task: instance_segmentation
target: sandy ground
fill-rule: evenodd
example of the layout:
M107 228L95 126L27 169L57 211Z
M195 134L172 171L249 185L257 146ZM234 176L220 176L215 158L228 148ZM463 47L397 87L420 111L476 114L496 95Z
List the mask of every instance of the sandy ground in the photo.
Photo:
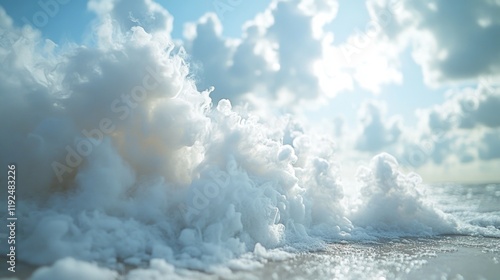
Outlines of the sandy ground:
M297 254L289 259L278 261L262 260L259 266L249 271L236 271L216 275L190 271L180 270L179 273L189 279L195 278L200 279L420 279L500 279L500 239L496 238L473 237L467 236L444 236L446 237L430 238L386 240L376 242L331 244L324 251ZM15 274L6 271L5 265L0 275L4 279L28 279L36 267L18 262Z
M395 241L387 241L359 244L330 244L327 250L320 252L301 254L294 258L283 262L269 262L259 269L249 272L241 272L235 273L235 279L420 279L500 279L500 239L492 238L457 236L448 236L430 239L402 239Z

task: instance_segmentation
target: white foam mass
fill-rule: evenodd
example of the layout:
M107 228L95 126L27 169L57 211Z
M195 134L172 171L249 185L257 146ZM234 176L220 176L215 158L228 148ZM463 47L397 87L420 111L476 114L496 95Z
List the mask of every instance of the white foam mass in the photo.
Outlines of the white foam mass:
M209 95L213 89L199 92L189 74L189 67L183 55L176 53L161 35L148 33L140 27L102 39L92 46L69 45L45 52L44 45L53 43L43 41L37 31L27 27L19 30L8 19L0 22L8 36L2 37L0 79L0 130L2 167L9 162L16 162L19 172L17 195L20 201L17 211L20 221L17 230L19 260L38 265L55 264L50 268L40 268L32 279L64 279L80 277L99 279L97 274L113 277L113 273L88 261L115 268L125 265L150 266L150 270L131 271L130 279L145 279L172 272L175 266L211 271L222 263L241 268L251 264L233 260L250 254L255 259L284 257L271 249L302 250L321 248L324 242L376 237L383 234L392 236L455 233L455 222L441 212L424 203L411 180L398 170L394 158L385 154L375 157L369 167L361 170L359 178L363 185L355 211L345 207L344 190L330 140L314 137L295 127L289 118L259 119L243 109L235 110L228 99L213 105ZM75 266L81 267L85 274L75 273Z
M397 160L392 156L383 152L372 159L368 167L363 166L359 168L357 176L361 184L360 194L362 198L360 203L352 213L351 218L355 224L373 230L371 234L392 236L411 235L429 235L457 233L457 222L455 218L445 213L426 202L419 189L421 178L415 173L405 174L399 170Z
M39 268L30 278L32 280L64 280L68 279L81 280L93 279L98 280L106 280L118 278L118 273L109 269L98 267L97 265L69 258L66 258L59 260L52 266Z

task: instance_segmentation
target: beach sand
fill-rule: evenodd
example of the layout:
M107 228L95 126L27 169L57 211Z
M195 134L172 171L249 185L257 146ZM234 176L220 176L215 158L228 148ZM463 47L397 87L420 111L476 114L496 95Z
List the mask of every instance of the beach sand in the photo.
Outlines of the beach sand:
M378 242L362 243L331 244L326 251L300 254L293 258L282 262L268 262L262 268L248 272L238 272L234 274L234 279L500 279L500 239L496 238L473 237L467 236L443 236L445 237L410 239L387 240Z
M432 238L404 238L361 243L357 242L350 242L329 244L325 250L315 252L299 253L287 259L279 261L261 260L260 264L249 270L234 270L230 272L211 274L195 271L176 269L177 277L188 279L354 279L491 279L500 279L500 239L494 238L463 236L441 236ZM37 267L25 264L19 263L15 274L8 273L4 270L0 275L4 277L15 277L11 279L28 279ZM121 275L125 277L126 273L122 271ZM129 267L127 271L135 268Z

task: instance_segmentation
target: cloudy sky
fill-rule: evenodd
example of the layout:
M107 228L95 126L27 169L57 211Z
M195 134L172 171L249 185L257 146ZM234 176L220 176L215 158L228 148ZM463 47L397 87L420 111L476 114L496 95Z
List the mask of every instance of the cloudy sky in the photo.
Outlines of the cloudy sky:
M262 118L289 114L295 118L300 129L309 131L313 135L326 135L334 139L336 154L346 178L352 175L358 164L381 152L388 152L394 155L405 169L419 172L426 181L488 182L500 180L500 82L500 6L499 0L457 1L429 0L425 1L387 0L348 1L340 0L249 1L245 0L123 1L92 0L88 1L54 0L31 1L27 4L14 1L2 0L0 9L1 57L5 62L14 51L18 58L15 62L27 68L42 63L30 56L32 48L42 49L50 56L75 47L113 45L115 32L129 32L138 26L156 38L164 38L165 45L173 41L177 50L185 50L190 69L189 76L193 78L199 91L214 87L211 97L214 103L228 98L235 108L244 107ZM22 76L22 72L13 75L11 67L2 69L2 81ZM86 58L83 54L79 64L64 67L84 67ZM39 104L35 95L28 101L40 107L49 105ZM113 21L113 29L103 27L106 20ZM4 85L1 92L3 101L9 87ZM34 42L34 37L39 42L28 48L26 41ZM4 112L10 103L3 102ZM4 121L8 115L0 113Z

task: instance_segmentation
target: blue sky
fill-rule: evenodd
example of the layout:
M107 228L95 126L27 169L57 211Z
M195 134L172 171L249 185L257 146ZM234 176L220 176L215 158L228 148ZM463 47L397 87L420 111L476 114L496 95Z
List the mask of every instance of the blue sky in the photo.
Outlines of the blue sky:
M375 97L368 91L358 87L353 90L340 95L327 106L324 110L337 112L346 116L346 119L351 120L355 118L355 111L345 109L345 104L352 104L356 109L360 99L371 97L377 99L389 99L394 106L388 108L390 114L401 114L413 125L416 121L413 109L417 107L425 107L443 100L443 90L430 89L423 84L421 70L410 57L410 51L405 51L402 58L402 71L404 75L404 83L400 85L391 85L384 87L384 95ZM270 2L265 0L255 1L198 1L194 0L180 1L165 1L157 1L166 8L174 17L172 36L175 39L182 39L185 23L195 22L206 13L220 13L224 37L241 38L243 24L265 10ZM66 4L61 5L62 12L48 18L47 24L42 27L43 36L59 44L67 42L83 42L89 31L88 25L94 18L94 14L87 10L87 4L83 1L70 1ZM365 3L358 1L339 1L339 11L334 21L325 26L325 30L333 32L335 44L345 43L349 36L363 29L369 19L369 15ZM34 3L28 5L5 0L2 4L17 26L25 25L27 20L36 27L35 13L42 10L41 6Z
M424 150L424 160L406 167L422 173L430 180L464 180L477 181L500 180L495 171L500 165L500 126L495 105L499 97L497 86L500 69L500 52L497 48L500 36L499 4L491 1L459 2L452 4L438 0L420 2L383 0L349 1L344 0L298 1L225 1L147 1L131 2L92 0L90 5L83 1L71 1L57 5L57 11L48 16L37 2L24 3L2 0L0 4L15 26L2 28L17 30L28 22L41 32L43 38L53 41L61 53L71 45L87 45L109 14L124 34L137 24L150 34L162 34L175 40L178 48L183 47L187 52L192 74L200 91L214 85L216 90L211 94L214 104L222 98L228 98L234 106L247 104L265 119L272 112L285 112L293 114L310 130L325 130L324 125L334 127L340 124L333 119L342 118L342 133L334 137L339 147L338 156L347 163L345 169L355 169L355 163L381 152L390 152L404 163L416 148L429 141L432 147ZM476 107L465 111L463 104L471 97ZM144 7L144 12L132 9L133 5ZM435 140L435 135L444 135L445 139ZM173 30L166 35L167 26ZM60 3L49 0L42 3ZM36 17L45 13L45 18Z
M67 40L80 42L87 29L89 23L94 17L93 13L88 11L86 1L68 1L67 4L61 5L62 13L58 13L54 17L50 17L46 25L42 28L44 36L58 43ZM210 12L216 13L219 8L217 1L211 1L207 0L201 1L192 0L178 1L164 0L158 2L166 8L171 14L175 15L174 20L174 28L172 33L172 37L181 39L183 32L185 22L193 22L200 18L203 14ZM262 0L255 1L240 1L241 3L232 7L228 11L223 13L224 18L221 20L224 25L224 35L229 36L236 37L241 35L241 27L246 21L251 19L258 13L263 11L268 6L268 1ZM18 26L26 23L25 18L33 24L35 13L43 9L35 2L31 2L27 4L13 1L3 0L0 3ZM219 11L223 11L222 7Z

